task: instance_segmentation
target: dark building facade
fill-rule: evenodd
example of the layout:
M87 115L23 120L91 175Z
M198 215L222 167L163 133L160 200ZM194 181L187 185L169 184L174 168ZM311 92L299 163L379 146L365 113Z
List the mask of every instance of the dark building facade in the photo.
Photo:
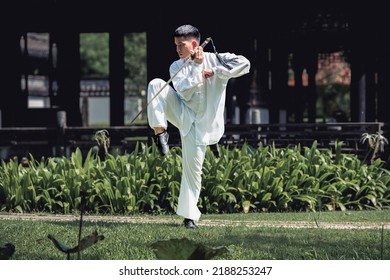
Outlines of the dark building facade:
M123 115L124 90L123 43L124 34L131 32L147 32L147 80L158 77L168 80L168 67L177 57L171 35L177 26L188 23L197 26L200 30L203 38L212 37L219 53L227 51L247 56L252 62L251 74L237 79L231 88L236 94L236 100L241 112L240 119L244 123L246 111L252 106L266 106L269 111L269 123L282 123L280 111L293 112L295 122L304 122L304 111L308 122L316 122L316 100L315 77L317 70L318 53L328 53L339 51L347 52L351 67L350 102L350 122L390 122L390 114L387 104L390 76L390 48L386 37L389 21L382 6L368 3L369 7L362 7L352 3L329 2L310 4L297 1L268 3L248 1L241 1L234 4L195 2L187 7L166 1L156 4L150 1L138 2L136 6L132 1L113 1L19 0L7 5L7 17L3 18L1 50L3 57L1 67L0 107L2 127L45 126L56 126L56 111L66 111L68 126L80 126L82 122L80 110L80 32L109 32L110 126L124 126ZM48 75L56 80L58 89L55 95L51 96L51 109L28 109L27 97L21 86L21 79L24 69L21 39L27 32L46 32L50 34L49 53L56 50L56 63ZM294 89L287 85L289 67L295 71ZM254 83L256 87L255 93L259 94L258 104L254 104L250 93ZM300 74L305 71L309 83L303 88ZM212 47L207 45L206 50L212 51Z

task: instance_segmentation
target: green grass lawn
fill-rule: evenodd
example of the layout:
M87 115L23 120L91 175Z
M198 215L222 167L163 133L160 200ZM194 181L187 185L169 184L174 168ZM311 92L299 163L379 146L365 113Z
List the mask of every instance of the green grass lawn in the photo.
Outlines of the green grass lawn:
M262 213L203 215L196 230L188 230L181 225L181 218L175 215L135 215L129 217L142 219L142 222L125 222L119 217L114 217L122 222L117 222L113 220L106 221L93 219L88 220L88 215L84 216L82 232L82 238L97 229L99 235L104 235L104 239L81 252L81 259L90 260L153 260L157 259L156 255L151 246L154 242L169 239L175 239L180 249L181 238L186 238L198 244L202 244L210 248L224 247L229 251L213 258L215 259L230 260L305 260L309 259L324 260L390 260L390 211L386 210L370 211L283 213ZM48 237L49 233L69 247L77 246L79 229L79 216L75 215L73 221L57 221L0 219L0 244L11 243L15 245L15 252L10 259L17 260L52 260L65 259L66 255L57 249ZM344 224L355 225L370 225L374 223L376 227L366 229L362 227L342 229L325 227L328 223L340 225ZM284 223L293 224L297 222L304 222L311 226L306 228L283 227ZM76 254L72 254L72 259L76 259Z

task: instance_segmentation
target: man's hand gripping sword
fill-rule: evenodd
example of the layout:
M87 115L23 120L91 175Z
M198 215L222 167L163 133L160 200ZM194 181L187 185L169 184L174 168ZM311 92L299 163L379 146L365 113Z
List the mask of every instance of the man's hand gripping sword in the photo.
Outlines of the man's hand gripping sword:
M179 69L161 88L148 102L144 108L142 108L132 120L130 123L130 126L140 115L149 105L162 91L167 85L171 83L171 82L174 78L182 69L187 63L193 59L193 57L189 57L182 65ZM201 45L202 49L203 48L211 41L211 37L208 37Z

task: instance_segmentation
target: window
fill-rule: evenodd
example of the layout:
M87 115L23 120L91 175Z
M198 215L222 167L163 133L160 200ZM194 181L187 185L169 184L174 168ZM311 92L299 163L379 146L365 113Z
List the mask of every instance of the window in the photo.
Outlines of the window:
M21 87L23 94L25 94L28 100L28 108L50 108L53 104L52 100L55 95L56 97L57 87L54 72L56 65L57 48L55 43L51 42L49 33L36 33L30 32L22 35L20 39L20 44L23 68L21 78Z

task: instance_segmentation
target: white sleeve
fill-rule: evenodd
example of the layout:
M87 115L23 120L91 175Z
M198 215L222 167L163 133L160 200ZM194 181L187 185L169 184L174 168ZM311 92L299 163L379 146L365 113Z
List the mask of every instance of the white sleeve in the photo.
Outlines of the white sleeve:
M223 59L232 69L229 69L219 63L216 67L213 68L214 73L220 78L225 79L227 79L239 77L245 74L249 73L250 67L250 61L245 57L241 55L236 55L232 53L221 53L223 54L219 54Z
M177 73L173 80L172 79L173 86L180 96L186 101L190 100L192 96L195 92L199 91L199 87L203 84L202 75L202 64L197 64L192 61L188 61L186 65L179 71L180 67L177 63L173 63L170 68L170 73L171 77Z

